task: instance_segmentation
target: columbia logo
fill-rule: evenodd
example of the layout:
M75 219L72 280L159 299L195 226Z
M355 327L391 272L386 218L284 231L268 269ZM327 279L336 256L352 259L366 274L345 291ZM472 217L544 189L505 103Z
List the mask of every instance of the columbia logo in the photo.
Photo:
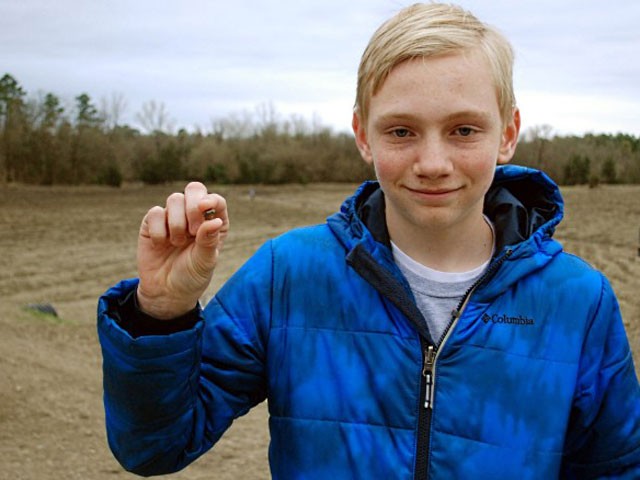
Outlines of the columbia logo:
M491 323L496 324L504 324L521 325L526 326L535 324L535 320L521 315L515 316L485 313L481 318L485 324Z

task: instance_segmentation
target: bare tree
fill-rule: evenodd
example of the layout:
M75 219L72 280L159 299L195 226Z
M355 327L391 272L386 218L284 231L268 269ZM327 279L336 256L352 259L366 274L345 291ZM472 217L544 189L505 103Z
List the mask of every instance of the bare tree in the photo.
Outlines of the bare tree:
M524 141L532 143L535 147L535 160L536 164L535 166L544 170L546 165L546 160L545 156L546 152L546 147L552 138L553 127L547 124L537 125L529 128L524 134Z
M246 111L230 113L227 117L217 117L211 119L211 133L216 139L225 140L233 138L245 138L257 133L257 128L253 121L251 113Z
M140 112L136 113L135 118L144 130L148 133L171 133L174 123L170 118L164 103L152 100L143 103Z
M256 127L259 134L267 136L270 135L274 135L278 133L279 115L273 103L271 102L259 104L255 109L256 123Z
M107 131L112 131L121 124L122 118L128 107L128 104L122 92L114 92L108 97L101 97L99 114L104 121L104 126Z

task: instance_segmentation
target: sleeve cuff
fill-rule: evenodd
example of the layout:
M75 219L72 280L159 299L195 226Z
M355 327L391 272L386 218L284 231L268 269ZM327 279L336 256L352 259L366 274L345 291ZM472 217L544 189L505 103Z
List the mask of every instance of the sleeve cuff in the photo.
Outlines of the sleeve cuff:
M169 320L159 320L143 312L138 305L136 291L138 290L134 287L126 296L119 298L112 298L109 304L109 314L123 330L124 330L133 338L144 336L156 335L169 335L175 333L192 329L200 319L200 308L198 304L190 311L183 315Z

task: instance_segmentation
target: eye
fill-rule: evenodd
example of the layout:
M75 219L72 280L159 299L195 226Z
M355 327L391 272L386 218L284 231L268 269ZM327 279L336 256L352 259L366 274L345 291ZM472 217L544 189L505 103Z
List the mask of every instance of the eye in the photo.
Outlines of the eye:
M465 137L469 136L475 132L475 130L470 127L459 127L456 129L456 133L461 136Z
M398 138L405 138L409 136L410 135L410 131L408 129L404 128L396 128L391 131L391 134Z

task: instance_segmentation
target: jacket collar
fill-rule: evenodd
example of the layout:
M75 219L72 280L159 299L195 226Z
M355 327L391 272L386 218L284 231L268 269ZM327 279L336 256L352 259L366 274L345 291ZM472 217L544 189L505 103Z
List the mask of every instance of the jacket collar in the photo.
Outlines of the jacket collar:
M485 198L484 212L494 224L496 232L496 252L501 251L504 247L519 244L535 235L551 237L563 214L563 201L557 185L543 172L530 168L508 165L497 168L493 183ZM365 182L354 196L343 205L343 212L348 211L357 218L370 233L375 241L389 247L390 241L384 213L385 209L385 200L384 195L377 182Z

